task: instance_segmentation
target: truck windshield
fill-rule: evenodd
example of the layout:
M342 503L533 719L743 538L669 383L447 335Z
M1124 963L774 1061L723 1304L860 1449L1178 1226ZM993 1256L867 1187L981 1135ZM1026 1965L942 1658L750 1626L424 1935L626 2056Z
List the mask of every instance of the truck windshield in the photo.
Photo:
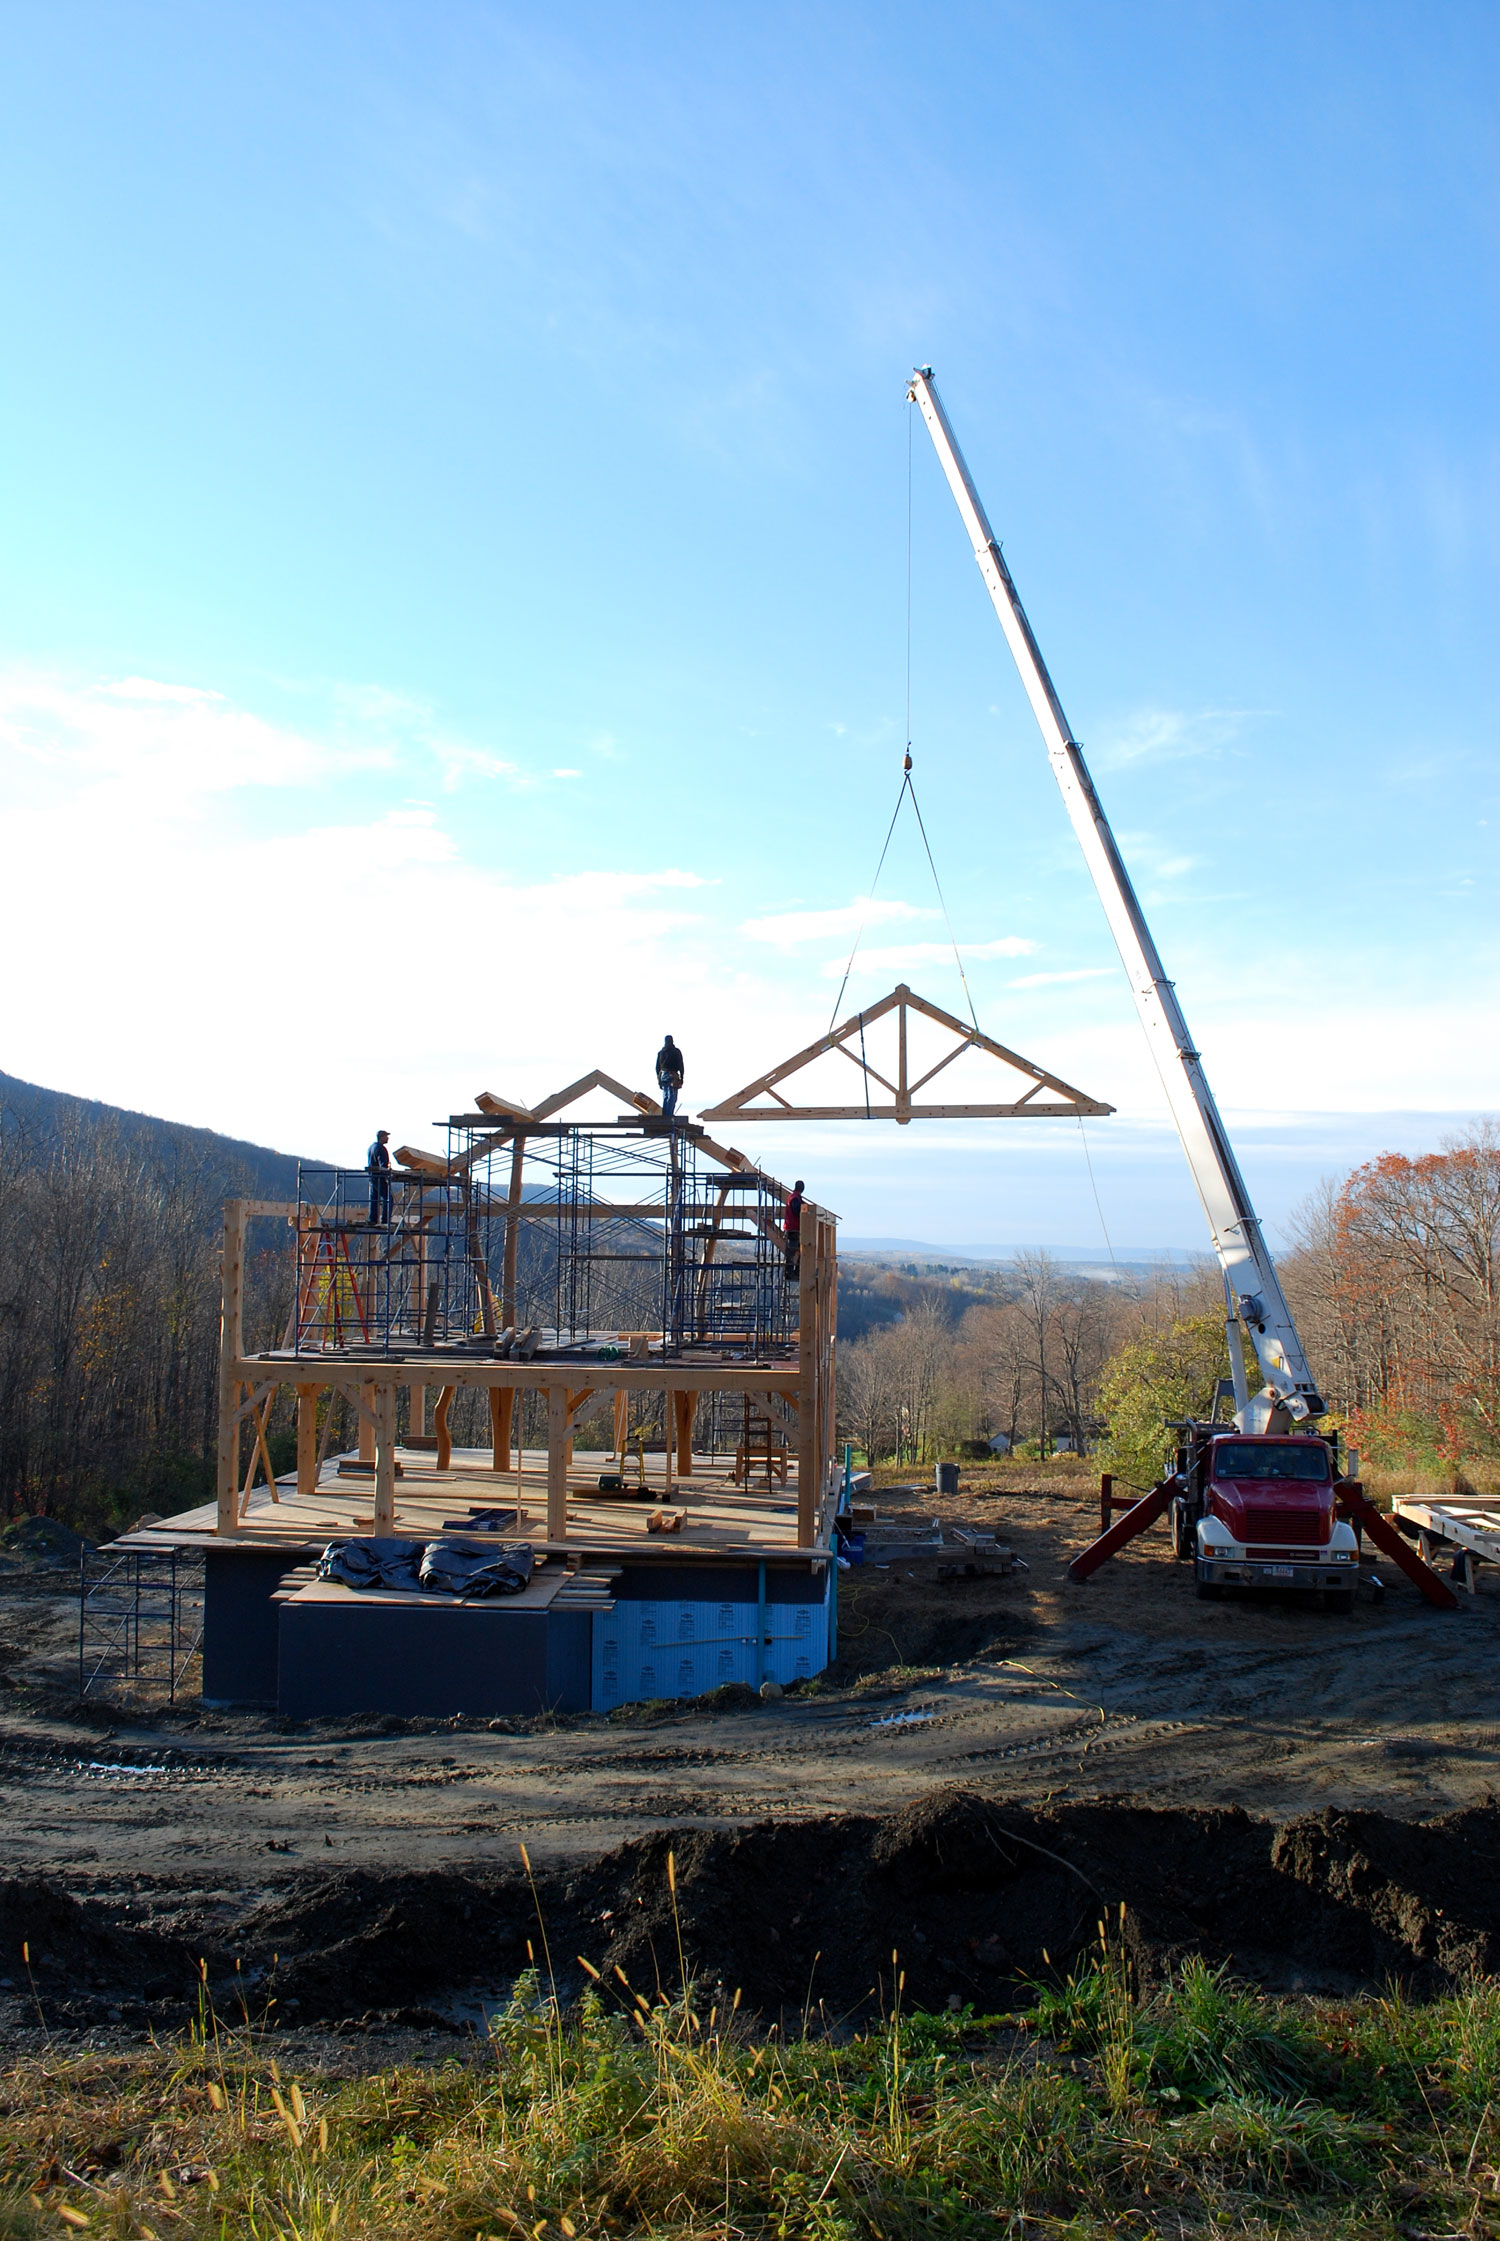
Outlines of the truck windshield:
M1321 1441L1301 1440L1283 1443L1220 1442L1215 1446L1213 1474L1216 1479L1327 1482L1329 1475L1328 1451Z

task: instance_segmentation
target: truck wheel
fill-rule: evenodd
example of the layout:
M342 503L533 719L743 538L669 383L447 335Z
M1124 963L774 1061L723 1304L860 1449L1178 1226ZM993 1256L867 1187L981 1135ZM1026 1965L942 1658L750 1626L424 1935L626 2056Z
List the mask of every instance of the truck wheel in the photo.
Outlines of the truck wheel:
M1322 1594L1322 1603L1325 1611L1337 1615L1349 1615L1354 1611L1356 1598L1354 1588L1324 1590Z
M1175 1497L1171 1505L1170 1516L1171 1543L1174 1559L1180 1562L1192 1561L1196 1557L1195 1533L1186 1502L1182 1497Z

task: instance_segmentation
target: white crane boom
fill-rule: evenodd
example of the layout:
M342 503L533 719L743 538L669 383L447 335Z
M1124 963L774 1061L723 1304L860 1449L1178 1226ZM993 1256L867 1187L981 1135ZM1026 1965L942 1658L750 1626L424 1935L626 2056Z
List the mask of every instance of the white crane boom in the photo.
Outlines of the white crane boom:
M1325 1411L1197 1052L1080 749L1072 733L1007 567L932 381L930 367L915 370L907 395L923 414L1046 744L1051 766L1119 949L1236 1310L1251 1334L1268 1390L1239 1411L1243 1430L1266 1430L1281 1413L1297 1422Z

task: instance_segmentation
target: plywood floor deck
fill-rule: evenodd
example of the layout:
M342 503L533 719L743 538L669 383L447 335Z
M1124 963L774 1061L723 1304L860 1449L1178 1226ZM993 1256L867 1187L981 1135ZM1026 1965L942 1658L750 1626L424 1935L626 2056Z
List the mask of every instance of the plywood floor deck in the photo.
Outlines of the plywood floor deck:
M694 1473L665 1487L662 1456L647 1456L647 1498L609 1498L598 1493L598 1477L615 1466L611 1455L578 1452L570 1476L568 1540L547 1541L547 1459L545 1449L525 1450L519 1470L493 1471L489 1449L454 1449L450 1469L439 1472L430 1452L398 1448L395 1536L433 1539L477 1509L518 1509L517 1522L505 1534L560 1553L629 1555L632 1562L738 1554L797 1563L827 1562L827 1550L798 1548L795 1462L785 1486L736 1487L731 1456L696 1456ZM314 1495L298 1496L293 1473L278 1482L278 1501L258 1487L232 1541L215 1533L215 1506L209 1503L120 1536L114 1548L141 1552L176 1547L305 1546L372 1530L373 1476L343 1476L337 1467L354 1456L328 1458ZM648 1514L663 1507L684 1512L681 1532L654 1535L647 1530Z

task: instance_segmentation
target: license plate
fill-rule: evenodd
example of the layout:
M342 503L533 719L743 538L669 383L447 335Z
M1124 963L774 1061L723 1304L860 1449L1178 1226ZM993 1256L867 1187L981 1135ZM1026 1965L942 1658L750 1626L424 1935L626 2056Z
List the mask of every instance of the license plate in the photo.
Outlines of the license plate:
M1264 1568L1267 1576L1277 1579L1285 1579L1290 1580L1295 1577L1295 1568L1290 1565L1272 1565Z

